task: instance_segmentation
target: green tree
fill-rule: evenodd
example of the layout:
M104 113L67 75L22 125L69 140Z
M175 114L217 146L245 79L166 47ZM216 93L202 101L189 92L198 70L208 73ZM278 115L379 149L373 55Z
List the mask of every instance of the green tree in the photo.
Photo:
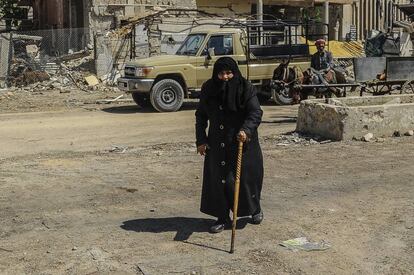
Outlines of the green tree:
M20 20L24 18L25 14L25 10L17 6L17 4L18 0L0 0L0 18L4 19L6 23L6 28L7 30L11 30L12 26L17 26L19 21Z

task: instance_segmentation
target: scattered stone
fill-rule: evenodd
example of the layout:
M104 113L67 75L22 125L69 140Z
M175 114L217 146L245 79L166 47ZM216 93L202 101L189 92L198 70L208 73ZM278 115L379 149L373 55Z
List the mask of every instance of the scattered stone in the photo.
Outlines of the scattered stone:
M372 133L368 133L362 137L362 141L368 142L371 141L374 136Z
M85 81L86 81L89 87L93 87L98 85L99 84L99 80L95 75L92 75L85 77Z
M37 45L27 45L26 47L26 51L28 55L32 56L33 58L36 57L39 52L39 49Z
M121 153L121 154L126 152L129 148L128 146L113 145L111 149L110 148L109 152L114 153Z
M394 131L393 136L396 137L401 137L401 132L399 131Z
M380 138L376 138L376 142L382 143L385 142L385 138L378 137Z
M406 136L414 136L414 131L412 130L410 130L406 132L405 135Z
M72 251L76 251L78 249L75 245L72 249Z
M310 139L309 142L311 144L318 144L318 142L316 140L312 139Z

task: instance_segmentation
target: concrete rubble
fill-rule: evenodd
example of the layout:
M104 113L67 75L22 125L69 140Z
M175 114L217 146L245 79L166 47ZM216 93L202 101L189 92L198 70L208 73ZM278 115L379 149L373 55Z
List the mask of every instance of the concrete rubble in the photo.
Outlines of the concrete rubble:
M15 54L11 62L9 78L8 79L10 91L17 91L22 90L30 92L34 92L57 89L64 93L70 92L70 90L77 89L86 91L116 89L110 86L115 83L108 83L106 79L100 80L93 74L94 68L94 59L92 51L88 50L76 52L57 58L53 58L44 55L40 57L38 51L37 54L35 45L25 45L23 52Z
M323 138L323 137L315 135L308 135L296 132L291 132L293 133L287 133L282 135L272 136L267 136L262 138L266 141L270 141L278 146L293 146L295 145L306 146L318 144L324 144L329 143L332 141L331 140Z

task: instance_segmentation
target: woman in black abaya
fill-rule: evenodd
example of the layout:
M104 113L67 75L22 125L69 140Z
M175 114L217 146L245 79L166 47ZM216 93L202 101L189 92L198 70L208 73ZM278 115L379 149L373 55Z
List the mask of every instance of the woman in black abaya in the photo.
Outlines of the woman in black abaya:
M239 216L252 216L252 223L259 224L263 219L263 212L260 206L260 200L263 178L263 161L262 154L258 139L257 129L261 121L262 113L255 89L251 83L243 78L235 61L229 57L222 57L215 62L212 78L203 85L201 92L200 102L196 112L196 141L198 153L205 156L201 205L201 212L216 217L217 221L209 230L214 233L221 232L230 222L229 215L233 205L233 198L237 157L238 141L244 141L244 145L240 189L239 205L238 212ZM205 133L208 125L208 134Z

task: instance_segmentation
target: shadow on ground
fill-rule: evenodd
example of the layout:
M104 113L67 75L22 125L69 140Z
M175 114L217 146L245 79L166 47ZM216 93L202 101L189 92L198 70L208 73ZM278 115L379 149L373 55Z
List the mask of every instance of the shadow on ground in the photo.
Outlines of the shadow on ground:
M277 124L288 123L296 123L297 121L297 116L273 116L270 118L276 118L273 120L263 120L262 123L273 123Z
M158 113L155 109L151 107L147 107L143 108L135 104L132 105L127 105L104 108L103 107L102 111L114 114L123 114L142 113ZM193 110L195 111L197 107L198 103L199 102L184 102L183 106L181 107L179 111Z
M174 239L176 241L182 241L190 244L199 245L187 241L191 235L195 232L208 232L210 226L214 223L213 219L196 218L180 217L171 217L169 218L151 218L139 219L124 221L120 227L125 230L139 232L150 232L154 233L171 232L176 232ZM245 227L249 220L248 218L242 218L238 220L237 225L237 229L242 229Z

